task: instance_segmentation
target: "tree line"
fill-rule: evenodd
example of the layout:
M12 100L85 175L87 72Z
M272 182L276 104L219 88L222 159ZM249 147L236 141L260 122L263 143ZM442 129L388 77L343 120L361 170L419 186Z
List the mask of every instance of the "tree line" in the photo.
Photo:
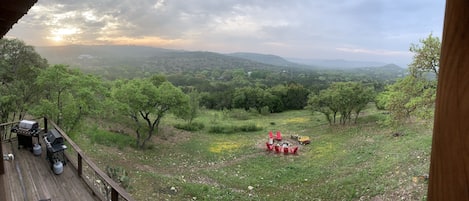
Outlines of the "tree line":
M270 79L271 74L248 73L239 68L219 75L221 80L204 80L200 75L190 78L184 75L182 80L179 74L170 75L154 74L148 77L128 79L106 80L96 75L87 74L66 65L49 65L47 61L35 52L34 48L17 39L0 39L0 117L2 122L24 118L28 114L34 116L47 116L67 131L77 128L84 118L91 117L97 119L110 119L114 121L131 122L127 125L135 130L136 146L143 148L153 135L158 133L158 127L162 118L171 113L191 124L196 117L200 108L223 110L240 109L265 114L309 108L313 112L321 112L330 124L356 123L361 112L369 102L375 101L376 81L370 82L344 81L338 80L325 86L303 85L292 80L266 85L263 79ZM423 73L434 68L422 68L428 63L418 62L418 57L413 65L412 77L403 79L388 87L377 96L376 102L379 108L390 110L393 115L414 115L414 108L424 106L431 108L431 102L436 86L431 82L423 82ZM418 52L423 48L413 44L411 50ZM427 52L426 46L424 42L423 51ZM405 86L414 88L408 90ZM404 105L402 101L408 101Z

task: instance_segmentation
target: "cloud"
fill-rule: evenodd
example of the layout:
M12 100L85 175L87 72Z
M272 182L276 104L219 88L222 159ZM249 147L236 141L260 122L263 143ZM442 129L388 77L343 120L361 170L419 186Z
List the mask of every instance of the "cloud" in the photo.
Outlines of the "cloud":
M407 51L398 51L379 49L368 49L358 48L354 48L338 47L340 48L335 48L336 50L344 52L361 54L378 55L384 56L403 55L411 55L411 52Z
M194 49L212 51L259 51L263 53L273 53L290 56L299 55L306 57L330 53L329 57L339 56L345 52L372 55L400 55L396 52L405 52L411 43L416 43L430 33L439 36L442 28L444 1L412 0L332 0L328 1L280 0L141 0L104 0L100 1L84 0L80 1L64 0L38 1L19 23L15 25L10 35L20 37L33 45L84 44L110 44L135 43L182 49Z
M98 40L96 41L102 41L102 44L106 44L125 45L132 45L153 46L166 46L170 47L173 46L177 47L182 45L186 45L191 43L191 41L187 40L177 39L173 40L169 39L165 39L157 37L143 37L139 38L131 37L101 37L96 39Z

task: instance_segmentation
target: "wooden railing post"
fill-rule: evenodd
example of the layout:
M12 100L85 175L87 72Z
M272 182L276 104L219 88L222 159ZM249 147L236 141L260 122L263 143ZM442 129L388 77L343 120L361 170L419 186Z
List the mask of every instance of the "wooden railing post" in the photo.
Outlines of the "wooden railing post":
M4 165L3 154L3 150L2 145L3 143L0 137L0 156L2 156L2 158L0 160L0 176L5 174Z
M48 131L48 122L47 117L44 117L44 127L46 134Z
M118 193L115 189L114 186L111 191L111 201L118 201Z
M79 152L78 154L77 152L78 166L77 168L78 174L81 178L82 176L82 172L83 174L82 167L82 157Z

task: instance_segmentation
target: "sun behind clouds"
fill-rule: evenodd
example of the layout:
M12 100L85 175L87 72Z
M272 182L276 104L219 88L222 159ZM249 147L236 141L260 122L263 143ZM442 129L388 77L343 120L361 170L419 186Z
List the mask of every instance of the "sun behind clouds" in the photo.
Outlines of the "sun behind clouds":
M56 43L67 43L74 42L74 36L81 33L81 30L78 28L72 26L68 26L68 27L57 28L53 29L50 31L50 35L46 38L50 40L51 40Z

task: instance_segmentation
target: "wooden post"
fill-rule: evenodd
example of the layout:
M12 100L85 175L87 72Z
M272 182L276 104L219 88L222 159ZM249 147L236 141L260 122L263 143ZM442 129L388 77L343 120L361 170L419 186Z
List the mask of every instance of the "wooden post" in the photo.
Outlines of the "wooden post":
M81 155L79 154L81 153L77 153L78 157L77 155L78 162L77 169L79 177L82 177L83 170L82 167L82 160L83 160Z
M469 0L447 0L442 41L438 86L437 93L435 114L429 179L428 192L428 201L434 201L440 200L449 201L469 201Z
M4 180L5 170L4 166L3 153L3 141L2 136L0 136L0 154L1 158L0 159L0 200L6 200L6 195L5 188L6 188ZM1 126L3 127L0 127L0 135L4 135L3 134L4 130L5 127Z
M0 155L2 158L0 160L0 176L5 174L5 169L3 157L3 141L5 141L7 130L7 126L2 126L4 125L0 126Z
M47 117L44 117L44 132L47 133L48 131L48 122Z
M0 201L8 200L5 198L7 197L6 192L6 185L5 183L6 175L0 174Z
M4 164L3 155L3 146L2 148L3 141L0 135L0 156L2 156L2 158L0 160L0 176L5 174ZM2 130L1 127L0 130Z
M111 201L118 201L118 195L119 195L117 191L113 188L112 187L111 194Z

